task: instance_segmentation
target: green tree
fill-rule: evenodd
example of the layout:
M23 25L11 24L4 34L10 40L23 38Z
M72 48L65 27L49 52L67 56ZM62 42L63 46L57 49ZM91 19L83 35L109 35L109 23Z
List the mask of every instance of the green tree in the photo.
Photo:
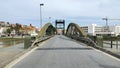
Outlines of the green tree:
M14 26L12 25L10 25L10 30L13 31L14 30Z
M20 33L21 25L17 23L16 22L16 26L14 28L17 35L21 34Z
M11 29L7 29L7 33L9 37L11 33Z

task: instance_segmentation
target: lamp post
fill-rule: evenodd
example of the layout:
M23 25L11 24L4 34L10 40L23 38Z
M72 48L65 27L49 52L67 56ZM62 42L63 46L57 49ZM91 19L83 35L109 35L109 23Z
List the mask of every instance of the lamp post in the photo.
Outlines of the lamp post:
M41 5L40 3L40 28L42 28L42 6L44 6L43 2Z

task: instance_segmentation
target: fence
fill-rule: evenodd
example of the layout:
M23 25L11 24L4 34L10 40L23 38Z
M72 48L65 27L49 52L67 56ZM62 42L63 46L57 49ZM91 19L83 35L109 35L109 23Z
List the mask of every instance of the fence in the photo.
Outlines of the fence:
M91 38L97 45L98 46L102 47L106 48L104 47L109 48L119 48L120 42L120 37L116 37L106 36L107 37L103 36L96 36L98 37L94 36L89 36L89 38Z

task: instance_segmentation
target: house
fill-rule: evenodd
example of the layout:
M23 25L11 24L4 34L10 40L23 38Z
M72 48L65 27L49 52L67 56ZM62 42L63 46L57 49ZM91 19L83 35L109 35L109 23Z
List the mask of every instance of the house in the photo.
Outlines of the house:
M25 34L33 36L33 35L37 35L38 33L38 29L34 26L33 26L30 24L29 26L25 25L22 25L22 33Z
M38 35L37 30L37 29L34 25L33 27L30 23L30 26L28 26L28 31L29 29L28 34L31 34L29 35L34 36Z
M7 27L6 29L6 23L2 21L0 21L0 36L4 36L3 35L5 36L6 31Z

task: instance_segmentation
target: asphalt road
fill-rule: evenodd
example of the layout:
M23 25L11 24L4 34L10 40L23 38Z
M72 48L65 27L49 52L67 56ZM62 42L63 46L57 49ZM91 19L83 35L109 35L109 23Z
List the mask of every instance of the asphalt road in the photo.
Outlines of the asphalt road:
M50 39L42 46L41 46L37 49L22 60L13 66L12 68L120 68L120 61L114 59L107 55L102 52L96 50L90 47L86 46L82 44L72 40L64 36L58 35Z

